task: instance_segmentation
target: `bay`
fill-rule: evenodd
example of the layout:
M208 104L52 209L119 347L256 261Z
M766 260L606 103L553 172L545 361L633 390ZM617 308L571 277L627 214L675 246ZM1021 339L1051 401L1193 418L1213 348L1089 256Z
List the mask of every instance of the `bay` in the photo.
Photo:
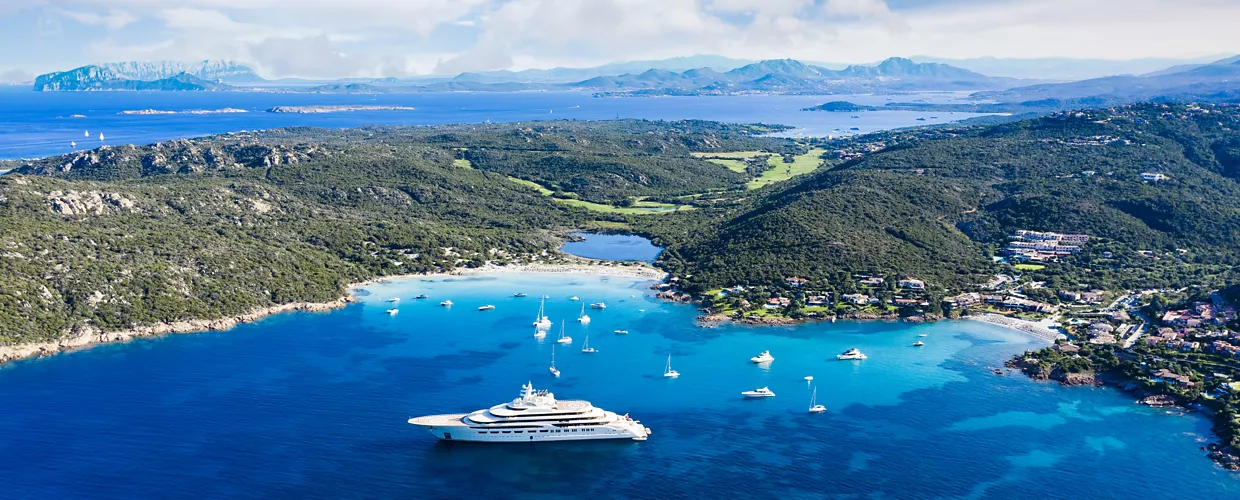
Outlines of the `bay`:
M890 111L854 113L806 112L799 110L831 100L848 100L867 105L881 105L890 99L959 102L967 100L964 93L931 93L897 97L869 95L799 96L762 95L748 96L595 98L584 92L537 92L491 93L457 92L366 95L301 94L265 92L34 92L27 89L0 89L0 159L32 158L71 152L75 150L91 149L104 145L137 144L222 133L293 126L344 128L371 125L424 125L564 119L606 120L615 118L665 120L694 119L740 122L776 123L798 127L786 135L826 136L869 132L970 118L979 114ZM314 105L381 105L415 107L414 111L362 111L318 114L265 113L273 106L310 106ZM225 108L241 109L246 113L132 115L121 112L152 109L162 111L216 110ZM101 132L106 140L97 139Z
M1013 354L1040 345L1022 334L981 323L952 321L920 325L879 322L818 323L787 327L696 327L694 308L653 298L646 282L629 278L558 274L496 274L457 278L413 279L373 285L359 293L361 302L330 313L277 315L230 331L168 336L16 363L0 369L0 480L4 498L613 498L749 498L756 495L785 498L1229 498L1240 494L1237 478L1214 467L1199 448L1209 436L1206 420L1138 406L1116 390L1059 387L988 370ZM649 441L494 445L440 442L404 421L414 415L470 411L513 399L526 380L565 399L586 399L605 409L630 414L655 431ZM578 342L557 352L558 380L546 373L552 344L535 341L530 323L543 293L553 322L569 319L568 331ZM587 327L571 321L581 306L568 297L609 304ZM808 415L811 374L827 414ZM871 356L863 362L838 362L833 355L854 346ZM746 402L739 392L768 385L776 398ZM748 358L768 348L777 359L767 369L752 364ZM668 352L682 377L668 381L660 376ZM402 297L397 316L385 315L389 297ZM586 333L597 355L578 352ZM924 333L925 347L909 346Z

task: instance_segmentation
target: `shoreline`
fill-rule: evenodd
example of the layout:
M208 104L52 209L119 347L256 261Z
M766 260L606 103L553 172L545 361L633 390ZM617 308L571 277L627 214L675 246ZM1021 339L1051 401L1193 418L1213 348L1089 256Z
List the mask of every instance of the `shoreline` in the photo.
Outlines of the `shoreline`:
M533 264L506 266L489 265L479 268L460 269L444 273L421 273L385 276L345 285L345 295L333 300L324 302L296 302L257 308L247 313L214 319L191 319L145 325L114 331L102 331L94 327L86 327L56 340L14 345L0 346L0 366L19 360L52 356L59 353L87 349L97 345L126 342L135 339L177 334L186 334L228 330L241 324L253 322L271 315L289 312L324 312L342 308L358 301L354 295L355 290L371 285L405 279L464 276L484 274L511 273L582 274L601 276L619 276L650 280L664 279L667 273L645 264L614 265L605 263L609 261L583 261L564 264Z
M1056 322L1051 318L1038 322L1009 317L992 313L963 316L958 319L982 322L1022 332L1032 336L1053 345L1058 338L1065 338L1063 334L1051 328Z

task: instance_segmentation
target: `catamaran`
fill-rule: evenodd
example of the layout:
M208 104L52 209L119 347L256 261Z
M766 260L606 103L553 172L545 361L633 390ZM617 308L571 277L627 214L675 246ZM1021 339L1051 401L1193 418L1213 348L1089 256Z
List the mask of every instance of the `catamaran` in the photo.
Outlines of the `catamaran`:
M558 343L565 344L571 344L573 339L569 336L566 336L564 332L564 323L562 320L561 326L561 330L559 338L557 340Z
M813 390L809 407L808 412L812 414L822 413L826 411L825 406L816 403L816 386Z
M588 334L587 334L583 343L582 353L596 353L598 352L595 348L589 347L588 340Z
M533 323L536 328L545 329L549 329L552 324L550 320L545 314L545 297L540 304L540 308Z
M663 376L666 378L678 378L680 375L678 371L674 370L671 366L671 354L669 353Z
M583 302L582 306L578 321L583 324L588 324L591 320L589 316L584 312L585 308L585 304Z

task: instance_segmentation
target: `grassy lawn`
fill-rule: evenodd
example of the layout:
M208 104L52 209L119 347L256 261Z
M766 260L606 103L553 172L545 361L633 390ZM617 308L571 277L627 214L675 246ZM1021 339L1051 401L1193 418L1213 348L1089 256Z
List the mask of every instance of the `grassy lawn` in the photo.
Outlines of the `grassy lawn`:
M745 151L743 152L703 153L699 152L691 153L693 157L704 159L707 161L721 165L735 172L742 173L746 172L746 163L742 160L763 154L772 154L758 151Z
M768 163L772 166L759 177L746 184L748 189L757 189L773 183L779 182L812 172L817 169L822 162L820 157L826 150L816 148L803 155L796 156L794 163L783 163L781 155L772 156Z
M555 201L571 206L575 206L602 213L637 214L653 214L668 213L681 210L691 210L695 208L687 205L675 205L638 199L632 207L620 207L581 200L555 198ZM551 196L554 192L541 185L531 181L510 177L510 181L536 190L544 196Z
M455 159L453 162L454 166L463 168L472 169L472 164L470 160L464 159Z
M509 177L509 180L518 184L537 190L541 194L545 196L549 196L553 194L553 191L550 190L537 183L530 181L516 178L512 177Z
M1045 265L1027 264L1018 264L1014 266L1016 270L1027 271L1039 271L1045 269L1046 267Z

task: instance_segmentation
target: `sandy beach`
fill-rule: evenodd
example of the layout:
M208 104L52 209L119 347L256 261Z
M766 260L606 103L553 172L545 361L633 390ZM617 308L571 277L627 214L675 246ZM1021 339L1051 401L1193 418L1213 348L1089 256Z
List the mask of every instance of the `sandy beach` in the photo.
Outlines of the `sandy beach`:
M961 317L964 319L984 322L1020 331L1031 335L1040 340L1050 343L1063 336L1056 327L1057 323L1053 317L1037 322L1019 319L991 313L980 315L972 315Z
M346 295L331 301L318 303L300 302L260 308L244 314L231 317L210 319L197 319L141 326L129 329L105 332L89 327L70 333L59 340L16 345L0 346L0 364L26 358L47 356L66 351L87 348L97 344L124 342L134 339L163 335L228 330L241 323L252 322L270 315L288 312L322 312L341 308L354 301L353 291L372 284L404 279L462 276L501 273L551 273L630 277L651 280L662 280L667 273L648 265L583 259L576 262L557 264L534 264L503 266L491 266L457 270L447 273L429 273L386 276L348 285Z

